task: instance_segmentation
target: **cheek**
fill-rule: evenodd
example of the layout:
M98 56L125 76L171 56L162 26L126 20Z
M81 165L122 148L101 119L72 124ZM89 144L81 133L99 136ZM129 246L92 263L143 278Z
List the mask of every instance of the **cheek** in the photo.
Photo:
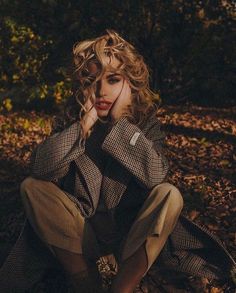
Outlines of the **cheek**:
M115 98L121 93L122 89L122 84L116 84L118 85L114 85L109 88L109 92L110 96L114 97Z
M128 85L127 92L130 97L131 97L132 93L131 87Z

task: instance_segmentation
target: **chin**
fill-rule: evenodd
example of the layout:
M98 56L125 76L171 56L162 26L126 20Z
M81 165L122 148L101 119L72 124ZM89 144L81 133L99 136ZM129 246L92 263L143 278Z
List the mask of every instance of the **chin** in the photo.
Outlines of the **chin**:
M99 117L107 117L109 112L110 111L104 110L101 110L97 111L98 118Z

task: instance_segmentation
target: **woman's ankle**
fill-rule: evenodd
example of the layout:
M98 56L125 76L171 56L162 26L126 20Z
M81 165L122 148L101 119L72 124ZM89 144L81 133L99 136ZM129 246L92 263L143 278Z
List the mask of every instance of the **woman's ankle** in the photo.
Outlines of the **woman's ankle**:
M67 273L71 275L75 274L79 274L81 272L87 271L88 269L88 267L85 259L83 255L81 254L71 252L58 247L52 246L52 248L54 252L56 257L63 267L66 272Z
M133 255L126 260L121 265L112 285L111 293L132 293L138 284L139 284L147 269L148 264L146 252L145 248L145 244L143 244Z
M67 278L69 282L69 292L77 293L99 293L104 292L102 286L102 279L99 273L96 268L92 267L89 267L88 270L79 272L74 274L67 275Z

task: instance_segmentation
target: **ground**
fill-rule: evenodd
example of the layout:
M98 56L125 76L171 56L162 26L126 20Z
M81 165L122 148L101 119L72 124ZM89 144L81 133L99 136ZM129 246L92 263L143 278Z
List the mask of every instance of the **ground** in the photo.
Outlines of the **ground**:
M236 141L236 108L225 109L213 108L206 108L194 106L164 106L158 111L166 136L167 155L170 162L170 171L168 180L179 188L184 198L185 204L183 213L196 222L204 225L220 238L235 259L236 253L235 247L236 241L236 182L235 178L236 156L234 148ZM50 123L52 116L34 112L28 113L20 112L0 114L0 196L1 203L0 210L1 219L0 236L0 262L4 259L18 236L23 223L24 214L19 194L19 187L21 182L29 173L28 162L31 151L39 143L50 134ZM213 293L228 292L235 292L231 284L225 284L221 286L213 286L203 279L199 279L183 276L174 276L169 273L165 276L161 276L156 272L151 271L143 281L139 292L147 292L147 286L150 292L209 292ZM100 268L106 276L108 271L105 264L100 264Z

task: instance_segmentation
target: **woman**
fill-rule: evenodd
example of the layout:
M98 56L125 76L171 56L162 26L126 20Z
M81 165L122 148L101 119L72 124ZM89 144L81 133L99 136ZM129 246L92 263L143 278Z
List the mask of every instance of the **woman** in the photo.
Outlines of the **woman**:
M87 41L77 44L74 49L74 56L76 68L75 73L79 87L77 98L82 107L81 118L63 132L57 133L36 149L35 158L32 162L32 176L37 179L46 180L47 183L29 178L23 183L21 188L28 218L40 237L50 246L74 282L80 283L79 276L87 273L89 278L88 266L81 245L84 218L90 223L100 244L109 236L109 243L116 245L115 238L122 236L120 229L127 229L127 223L134 219L139 209L146 204L133 226L123 251L122 261L116 278L113 284L112 292L132 292L138 282L152 264L174 226L182 207L182 198L177 189L168 184L158 186L164 179L168 169L166 160L161 152L159 124L155 117L151 118L151 113L155 110L152 99L153 95L148 88L148 72L142 58L135 52L133 47L122 39L115 32L109 32L105 35L93 41ZM41 187L47 189L52 185L49 181L56 183L60 190L52 186L54 192L46 192L54 199L63 191L70 193L69 197L73 196L77 207L70 200L69 206L73 205L72 210L77 222L74 231L68 231L68 227L58 226L57 213L62 214L62 220L72 227L72 215L65 215L68 209L68 200L64 194L60 196L54 206L50 205L50 200L34 189L39 183ZM121 202L124 206L123 212L129 216L130 209L132 218L124 223L122 227L118 227L115 218L119 217L120 201L123 196L128 203L129 197L136 197L129 202L129 207L125 208L125 203ZM159 230L163 230L164 221L166 226L158 240L158 245L149 241L149 236L157 234ZM145 119L146 136L136 124L140 123ZM80 175L84 176L86 188L92 189L90 193L83 190ZM50 231L42 225L44 221L50 222ZM45 206L38 202L38 198L45 198ZM100 228L102 220L111 226ZM72 240L65 244L65 232ZM99 118L102 122L107 119L107 125L97 124ZM164 215L159 217L155 216L160 208ZM77 166L69 173L70 166L75 162ZM71 181L71 176L75 176L74 181L68 185L66 181ZM141 224L137 223L144 217L149 217ZM59 201L63 201L64 209L58 206ZM42 206L43 213L35 215ZM77 284L77 289L81 290L83 284ZM152 251L151 245L159 248ZM51 211L49 217L45 207ZM149 232L145 228L153 225ZM86 287L94 282L87 281ZM55 211L55 224L52 218ZM59 229L64 232L56 235ZM58 182L62 177L64 182ZM96 181L91 185L91 179ZM159 195L160 190L165 193ZM148 208L153 210L147 213ZM125 194L125 189L130 185ZM138 233L138 229L144 230ZM74 190L70 191L73 185Z
M75 100L69 102L66 108L65 117L55 128L51 136L37 147L31 158L31 177L25 179L21 185L21 193L28 221L33 229L27 233L35 234L39 242L44 245L51 254L64 268L74 292L102 292L99 276L96 272L96 261L100 256L115 257L119 265L117 274L112 284L111 292L133 292L136 286L151 267L155 260L163 259L168 265L185 272L215 278L222 272L214 260L209 267L205 266L207 262L203 252L210 247L221 253L224 260L224 268L230 269L234 262L218 241L198 227L179 217L183 204L182 196L176 187L164 181L168 171L168 164L162 149L163 136L160 130L160 124L156 116L155 95L150 91L148 83L149 74L143 59L132 46L113 31L108 31L104 36L79 43L74 48L75 77L77 86ZM10 271L9 265L2 269L3 275ZM14 288L23 289L23 282L19 282Z

